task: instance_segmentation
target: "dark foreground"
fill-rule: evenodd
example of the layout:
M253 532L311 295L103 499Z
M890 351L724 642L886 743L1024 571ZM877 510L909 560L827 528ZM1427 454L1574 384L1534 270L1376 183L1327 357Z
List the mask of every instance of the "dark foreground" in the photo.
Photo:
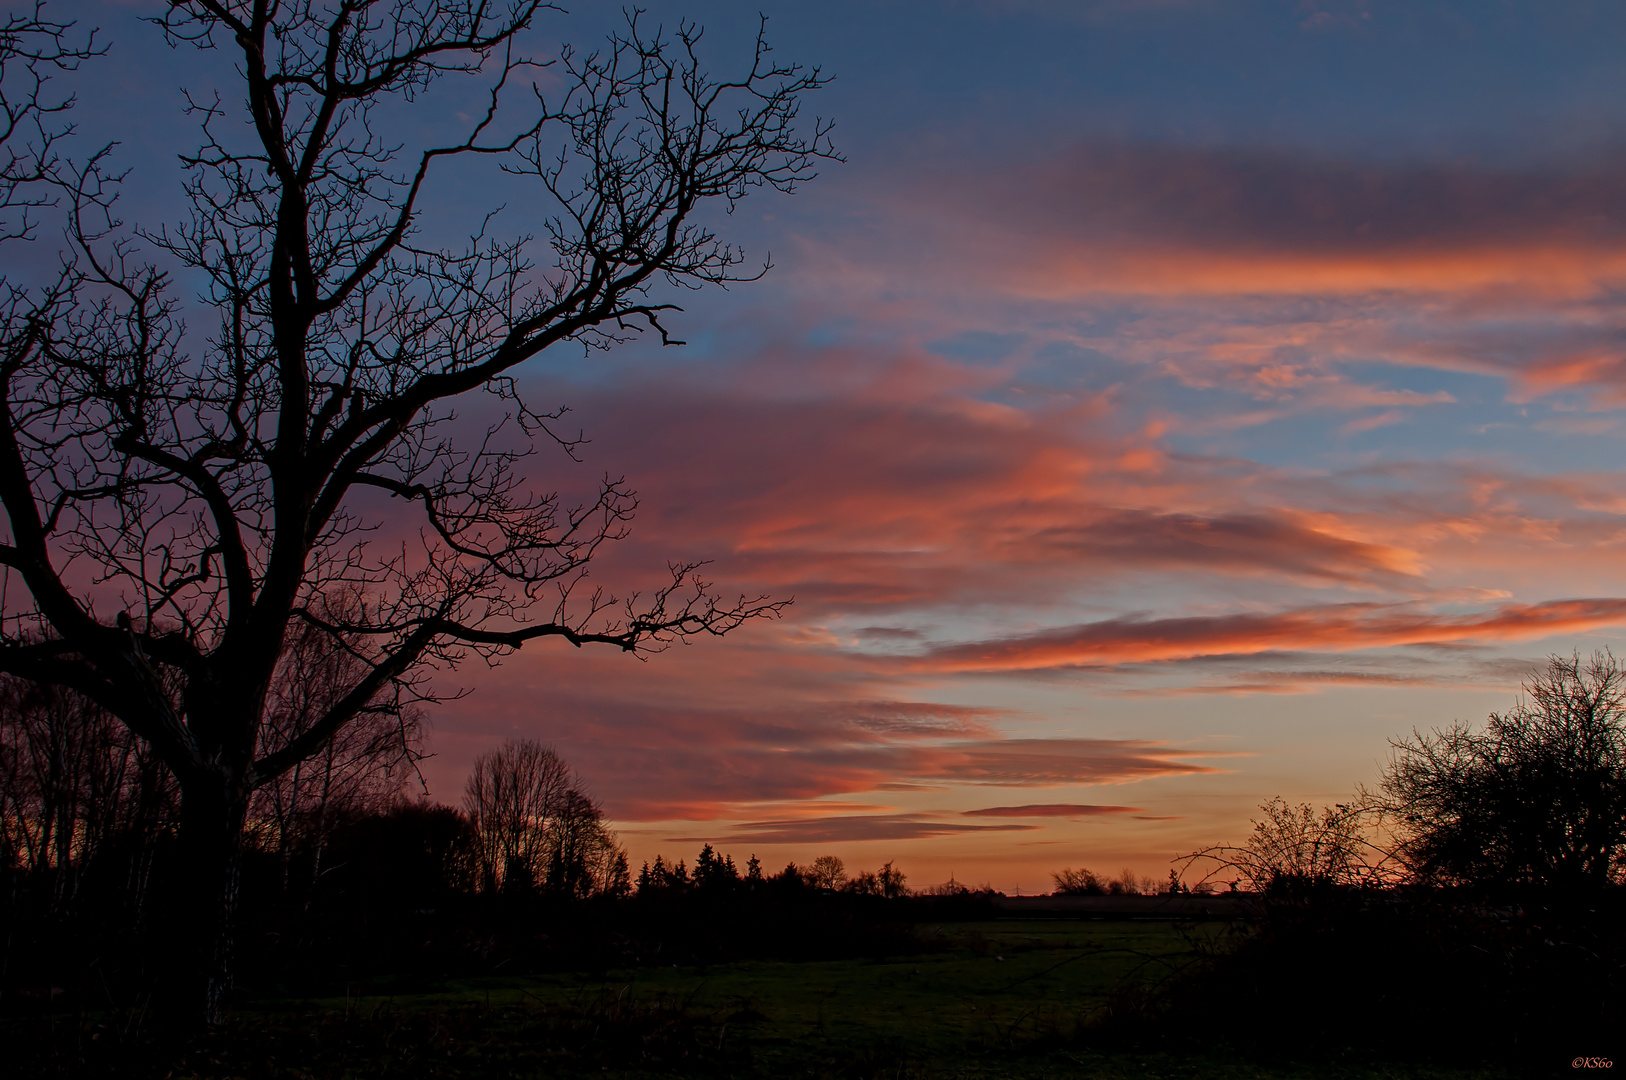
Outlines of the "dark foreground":
M1231 923L1010 917L916 927L920 948L904 956L640 966L588 975L557 973L359 980L311 996L268 985L244 989L224 1031L198 1039L166 1039L148 1001L109 1011L42 1000L6 1016L2 1032L14 1076L166 1078L510 1077L1076 1077L1363 1078L1488 1077L1570 1069L1570 1061L1470 1064L1444 1059L1387 1064L1358 1049L1360 1038L1274 1053L1256 1045L1246 1053L1205 1051L1137 1033L1133 1019L1151 991L1209 958L1236 929Z

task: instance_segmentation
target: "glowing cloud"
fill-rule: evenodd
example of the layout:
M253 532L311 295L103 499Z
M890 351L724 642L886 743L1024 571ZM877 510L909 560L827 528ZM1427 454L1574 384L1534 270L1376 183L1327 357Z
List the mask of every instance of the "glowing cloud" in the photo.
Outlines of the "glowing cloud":
M945 671L1014 671L1069 666L1156 662L1206 656L1260 653L1284 648L1329 651L1469 641L1503 642L1626 624L1626 599L1605 599L1506 605L1488 612L1465 615L1444 615L1417 611L1407 605L1343 604L1274 613L1152 619L1114 619L999 641L945 647L919 662L922 667Z

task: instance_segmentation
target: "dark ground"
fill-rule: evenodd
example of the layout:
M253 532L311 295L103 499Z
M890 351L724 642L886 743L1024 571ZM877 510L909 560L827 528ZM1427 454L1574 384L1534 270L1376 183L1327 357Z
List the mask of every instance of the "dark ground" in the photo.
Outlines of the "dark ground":
M1235 930L1228 923L1057 918L1009 918L918 925L919 948L910 955L639 966L587 975L567 972L358 979L314 994L289 993L271 981L243 988L225 1030L200 1040L164 1039L149 1000L109 1010L47 997L5 1017L2 1034L19 1077L338 1078L674 1077L1109 1078L1465 1078L1515 1075L1491 1062L1384 1063L1352 1047L1322 1046L1310 1054L1224 1053L1161 1045L1112 1028L1113 1014L1140 1009L1146 991L1199 964Z

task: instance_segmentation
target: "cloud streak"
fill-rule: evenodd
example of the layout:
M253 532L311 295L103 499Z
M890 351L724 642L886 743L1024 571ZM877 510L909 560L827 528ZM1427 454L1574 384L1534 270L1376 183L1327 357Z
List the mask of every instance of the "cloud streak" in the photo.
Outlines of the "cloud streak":
M585 403L582 412L602 415L612 443L625 448L628 460L671 463L640 473L660 501L655 508L664 541L701 551L729 551L729 570L765 587L794 592L804 609L907 608L987 595L1018 597L1065 573L1083 578L1110 573L1201 567L1203 572L1339 583L1392 584L1420 573L1417 551L1360 534L1331 513L1306 514L1292 506L1224 505L1224 479L1189 461L1172 461L1140 434L1080 436L1073 415L1031 415L1007 409L970 410L946 401L926 401L908 408L847 398L789 402L701 396L664 385L611 402Z
M720 839L726 842L752 842L766 844L819 844L861 841L926 839L975 833L1035 831L1039 826L1019 824L984 825L942 821L916 814L872 814L758 821L739 824Z
M979 787L1040 788L1127 783L1164 777L1205 775L1217 770L1204 760L1225 755L1205 749L1176 747L1154 741L1075 738L1001 738L921 744L911 741L855 742L827 734L817 745L800 747L777 741L729 738L726 721L696 731L692 746L673 745L677 740L644 739L637 719L620 711L602 736L554 721L567 756L597 780L595 787L622 820L715 819L767 802L882 791L899 793Z
M1005 640L949 646L936 650L918 662L922 667L942 671L1023 671L1057 667L1156 662L1222 655L1244 655L1286 648L1333 651L1465 642L1506 642L1600 629L1626 623L1626 599L1601 598L1504 605L1486 612L1452 615L1419 611L1405 605L1343 604L1281 612L1151 619L1122 618L1057 629Z
M1036 818L1056 817L1074 820L1085 817L1105 816L1128 813L1141 813L1143 808L1124 806L1092 804L1052 803L1048 804L1028 804L1017 806L999 806L963 811L961 816L982 817Z
M1626 174L1613 156L1566 170L1506 169L1422 163L1381 164L1284 151L1098 143L1005 171L961 172L956 182L923 191L900 186L910 200L898 213L937 214L956 222L974 222L989 240L997 234L1018 258L1005 267L1031 295L1062 295L1079 290L1167 295L1328 294L1405 291L1435 293L1516 285L1537 287L1544 295L1591 293L1600 281L1626 275Z
M1188 713L1231 716L1224 695L1254 695L1247 709L1268 714L1278 695L1323 692L1338 711L1386 695L1511 686L1530 661L1515 646L1596 638L1626 623L1626 582L1617 571L1626 525L1626 484L1606 454L1558 455L1534 438L1609 437L1626 377L1626 181L1614 158L1530 168L1347 159L1287 150L1084 142L1071 151L868 176L865 205L808 222L768 304L733 309L732 338L672 373L634 363L603 383L545 386L546 399L570 401L593 438L591 468L629 476L646 497L634 537L595 563L595 579L627 592L670 557L714 560L707 573L729 590L796 597L788 619L623 676L606 661L528 659L550 734L623 822L712 821L712 840L791 845L1000 839L1007 827L1071 837L1108 826L1207 819L1169 792L1219 790L1281 749L1214 724L1221 737L1193 736ZM1068 788L1145 785L1110 799Z

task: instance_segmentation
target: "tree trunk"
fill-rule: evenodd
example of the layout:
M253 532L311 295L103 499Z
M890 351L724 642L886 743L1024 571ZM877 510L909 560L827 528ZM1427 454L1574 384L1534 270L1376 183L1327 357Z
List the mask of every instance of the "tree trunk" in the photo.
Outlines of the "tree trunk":
M176 911L183 921L175 928L181 985L176 1004L183 1020L212 1028L223 1022L225 997L231 985L233 932L238 894L240 859L248 798L241 785L217 774L197 778L183 787L181 813L181 863Z

